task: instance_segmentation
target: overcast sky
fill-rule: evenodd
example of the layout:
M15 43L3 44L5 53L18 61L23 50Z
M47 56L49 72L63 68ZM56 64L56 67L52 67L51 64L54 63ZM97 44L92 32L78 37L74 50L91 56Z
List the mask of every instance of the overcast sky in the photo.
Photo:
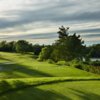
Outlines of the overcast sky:
M11 41L12 40L24 39L34 43L47 44L51 44L55 40L57 39L57 35L58 27L60 27L62 25L66 26L65 27L69 26L70 28L70 32L71 34L75 32L81 35L86 44L100 43L100 0L0 0L0 41L5 40Z

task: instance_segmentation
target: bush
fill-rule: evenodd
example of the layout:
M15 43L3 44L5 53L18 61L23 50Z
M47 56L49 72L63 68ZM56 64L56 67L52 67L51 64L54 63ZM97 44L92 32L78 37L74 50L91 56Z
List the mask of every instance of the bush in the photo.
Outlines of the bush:
M39 58L36 59L38 60L36 61L43 62L43 60Z
M57 65L67 65L66 61L59 61L58 60Z
M51 46L49 46L42 48L42 51L40 52L38 60L43 61L44 61L50 58L50 57L52 50Z
M90 65L96 66L100 66L100 61L94 61L90 62Z
M90 61L84 61L83 64L89 65L90 63Z
M78 64L80 61L76 59L72 60L70 62L71 66L72 64L75 65L73 64Z
M74 67L79 69L83 69L83 68L82 64L75 64Z
M91 68L92 70L91 66L84 64L82 67L82 69L86 71L91 72Z
M48 59L47 62L52 64L55 63L52 59Z
M75 59L71 61L70 64L71 65L73 65L71 66L79 69L83 69L84 71L84 66L83 62L76 59Z
M70 64L71 66L76 68L84 70L90 72L97 74L100 74L100 61L96 61L88 62L82 62L75 59L71 61Z

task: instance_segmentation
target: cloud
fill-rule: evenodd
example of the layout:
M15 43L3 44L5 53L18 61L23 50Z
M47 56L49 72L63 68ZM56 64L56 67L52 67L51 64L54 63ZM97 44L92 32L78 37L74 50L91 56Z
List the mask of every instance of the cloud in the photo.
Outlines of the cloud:
M75 0L41 0L43 1L37 0L1 0L0 3L0 31L1 37L3 36L4 39L8 38L4 36L1 34L8 34L9 39L15 38L15 37L12 36L11 38L10 34L11 34L15 35L16 33L16 39L20 39L23 37L30 39L31 36L35 39L49 39L53 37L56 39L56 37L48 33L54 33L57 31L57 27L61 25L70 26L72 27L72 32L77 32L78 34L82 34L83 37L86 37L83 35L89 34L88 37L94 37L94 39L97 35L99 38L100 26L100 13L99 9L100 5L100 1L98 0ZM39 36L38 34L40 34L40 38ZM97 22L98 24L98 25L96 24ZM34 35L31 35L32 33ZM89 25L86 24L88 23ZM20 34L22 35L19 35Z
M16 20L10 20L10 18L7 19L9 20L6 20L2 18L1 17L0 23L1 21L0 28L2 28L15 27L21 25L25 25L30 23L31 25L31 23L44 22L49 24L49 22L56 23L60 22L62 23L66 21L66 22L81 21L100 21L100 12L99 10L93 11L92 8L94 4L95 6L95 3L92 4L90 8L92 9L88 11L87 9L88 9L86 5L80 0L80 1L75 3L75 0L71 0L70 2L65 0L59 1L60 0L56 0L56 2L53 2L53 3L48 0L47 1L49 2L47 2L44 0L45 3L41 3L41 4L43 6L39 7L41 9L37 9L36 10L34 6L39 5L37 1L37 4L33 6L33 0L31 2L32 4L30 5L31 7L29 7L29 5L25 8L22 7L22 8L15 10L16 9L12 10L5 11L6 15L7 16L11 16L11 19L13 15ZM84 7L82 7L77 4L80 4L83 3L82 6ZM42 4L45 4L45 6L43 5ZM17 17L17 18L15 17L16 15ZM32 8L30 9L28 8ZM85 11L84 9L85 7ZM93 3L93 0L92 1ZM87 2L88 4L88 1ZM40 5L40 2L39 4ZM51 4L48 4L49 3Z
M88 33L92 34L91 35L99 33L97 34L100 34L100 28L87 28L89 29L85 29L75 30L76 33L81 33L79 34L86 35Z

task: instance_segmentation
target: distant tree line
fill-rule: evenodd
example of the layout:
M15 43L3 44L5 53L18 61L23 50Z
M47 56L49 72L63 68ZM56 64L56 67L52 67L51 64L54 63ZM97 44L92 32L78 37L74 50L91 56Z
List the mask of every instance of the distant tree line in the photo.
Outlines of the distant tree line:
M2 41L0 43L0 51L9 52L14 52L21 53L34 52L35 55L40 55L38 54L42 51L40 50L45 46L43 45L35 44L34 46L33 44L28 42L29 41L23 40L19 40L17 41L10 41L12 42Z
M87 47L87 51L89 56L92 58L100 58L100 44L94 44L91 46Z

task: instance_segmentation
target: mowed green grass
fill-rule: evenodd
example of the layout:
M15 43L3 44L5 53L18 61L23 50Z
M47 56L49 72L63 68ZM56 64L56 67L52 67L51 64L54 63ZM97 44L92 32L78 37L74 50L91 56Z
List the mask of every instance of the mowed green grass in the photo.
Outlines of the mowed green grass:
M71 81L73 82L68 81L70 82L65 82L50 84L37 86L24 89L13 92L8 93L1 96L0 95L0 100L23 100L21 99L28 100L100 100L100 81Z
M13 86L15 90L14 91L10 90L10 92L4 92L4 94L2 94L2 87L0 87L1 89L0 100L23 100L21 99L28 100L100 100L100 79L99 75L98 75L81 70L68 66L61 66L54 64L50 64L47 62L39 62L35 59L34 59L32 54L23 54L25 55L14 53L8 53L0 52L0 82L3 80L7 82L11 87L12 88ZM21 86L19 85L16 85L16 81L20 81L19 82L18 84L21 82L21 85L23 87L25 85L29 87L25 88L18 88Z
M23 54L25 55L14 53L10 53L0 52L0 78L18 78L27 77L25 78L32 77L65 77L63 76L68 77L80 77L84 76L82 77L89 76L99 76L82 70L81 70L67 66L59 66L55 64L50 64L47 62L38 62L37 60L33 59L33 55L32 54L28 55L30 54Z

